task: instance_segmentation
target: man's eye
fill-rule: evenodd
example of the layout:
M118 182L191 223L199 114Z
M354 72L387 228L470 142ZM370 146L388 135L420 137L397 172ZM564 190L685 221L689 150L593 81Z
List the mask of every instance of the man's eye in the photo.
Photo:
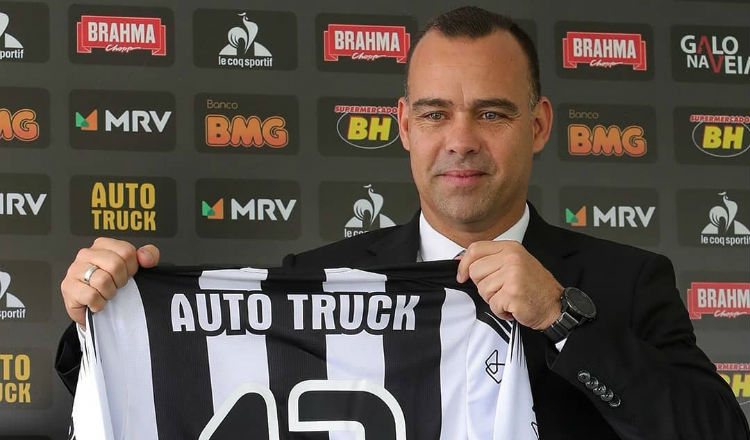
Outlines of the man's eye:
M484 112L481 114L481 118L487 120L494 120L499 119L503 117L502 115L496 112L486 111L488 112Z
M439 112L430 112L426 114L423 116L427 119L431 120L435 120L435 121L443 119L443 114Z

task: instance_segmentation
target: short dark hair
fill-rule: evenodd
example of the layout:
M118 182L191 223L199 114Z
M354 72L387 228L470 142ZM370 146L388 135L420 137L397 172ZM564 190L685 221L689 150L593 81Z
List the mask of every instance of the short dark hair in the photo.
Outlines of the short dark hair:
M506 30L517 40L528 60L529 77L531 87L530 96L530 103L532 107L537 103L541 95L541 85L539 77L539 63L536 48L530 36L516 23L509 17L472 6L465 6L441 14L429 21L414 40L408 55L406 67L406 77L404 81L404 93L408 98L408 75L411 58L414 50L427 32L434 30L447 37L466 37L470 39L476 39L489 35L497 30Z

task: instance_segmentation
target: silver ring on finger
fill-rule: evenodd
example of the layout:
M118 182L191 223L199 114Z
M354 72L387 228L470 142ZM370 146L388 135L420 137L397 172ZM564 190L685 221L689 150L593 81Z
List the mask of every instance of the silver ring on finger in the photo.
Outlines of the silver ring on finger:
M95 265L91 265L85 272L83 276L82 280L86 285L90 285L91 278L93 274L96 270L100 269L99 267Z

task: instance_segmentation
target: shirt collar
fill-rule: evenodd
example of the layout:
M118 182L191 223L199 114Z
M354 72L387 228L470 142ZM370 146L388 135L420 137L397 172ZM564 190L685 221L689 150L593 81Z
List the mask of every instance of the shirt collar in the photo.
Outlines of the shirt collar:
M420 213L419 225L420 239L420 244L418 256L418 261L431 261L452 259L465 249L434 229L426 220L423 213ZM492 241L507 240L522 242L529 223L530 215L528 204L526 204L524 212L521 218L507 230Z

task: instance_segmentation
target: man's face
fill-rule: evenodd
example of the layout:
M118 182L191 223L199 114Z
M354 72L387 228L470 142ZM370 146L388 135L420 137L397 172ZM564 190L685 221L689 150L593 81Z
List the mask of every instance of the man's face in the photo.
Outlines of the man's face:
M403 98L399 101L399 125L404 148L409 151L413 176L419 193L422 210L430 223L437 228L459 228L466 231L488 231L511 217L515 221L520 217L525 201L533 154L542 150L548 137L552 116L549 101L543 97L533 110L529 104L531 90L527 60L519 44L507 31L497 31L480 39L450 38L431 30L420 41L412 56L408 77L408 101Z

